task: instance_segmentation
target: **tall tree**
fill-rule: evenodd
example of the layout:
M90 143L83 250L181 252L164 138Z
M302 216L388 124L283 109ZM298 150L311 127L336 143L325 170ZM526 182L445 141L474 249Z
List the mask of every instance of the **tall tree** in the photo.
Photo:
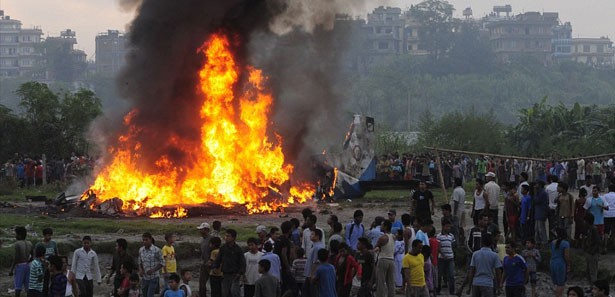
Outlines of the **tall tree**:
M411 7L409 11L410 16L414 18L421 26L419 30L419 37L424 43L433 61L438 61L450 47L454 29L453 12L455 7L445 0L426 0Z

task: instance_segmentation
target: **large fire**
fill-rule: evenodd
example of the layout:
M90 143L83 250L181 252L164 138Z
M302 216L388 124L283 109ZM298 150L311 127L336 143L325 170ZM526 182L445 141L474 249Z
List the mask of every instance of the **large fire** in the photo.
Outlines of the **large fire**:
M275 211L292 203L303 203L313 192L306 185L287 187L294 166L285 163L285 157L281 146L282 138L276 134L275 139L267 136L268 116L274 99L265 87L266 79L261 70L248 66L239 65L232 53L228 38L222 32L211 36L198 51L205 55L206 63L199 72L200 84L197 93L203 100L200 110L200 143L188 143L179 137L168 139L167 145L179 148L197 162L190 164L174 164L168 156L162 154L149 170L140 169L141 155L146 148L136 136L142 128L132 124L132 119L139 111L133 110L123 118L128 131L119 137L117 146L109 149L112 158L109 164L100 171L90 189L97 197L96 205L115 197L123 201L121 208L125 210L139 210L157 208L170 208L175 210L149 213L150 217L186 217L186 206L212 203L228 207L243 204L249 213L268 212ZM247 74L247 80L241 87L237 87L242 73Z

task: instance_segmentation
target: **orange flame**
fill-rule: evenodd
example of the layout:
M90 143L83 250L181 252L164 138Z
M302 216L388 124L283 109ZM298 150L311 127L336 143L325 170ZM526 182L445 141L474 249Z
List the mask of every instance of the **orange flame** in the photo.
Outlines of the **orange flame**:
M124 123L128 128L126 134L119 136L118 147L109 149L113 160L101 170L90 189L97 195L98 203L116 197L124 201L123 210L137 211L144 208L163 207L177 207L173 212L156 212L149 217L182 217L188 214L183 206L198 205L209 202L228 207L239 204L244 205L249 213L277 211L291 203L302 203L312 195L312 187L305 184L290 188L286 199L281 199L281 186L289 181L294 166L285 163L281 137L276 134L274 140L267 136L268 117L273 98L264 85L266 80L260 69L239 66L230 49L229 39L222 34L215 34L198 50L206 56L206 63L199 72L200 83L197 92L204 99L199 113L201 141L197 144L188 143L174 136L164 145L177 147L197 161L192 164L175 165L167 155L161 155L155 163L153 170L143 170L140 165L143 146L135 135L142 129L131 123L138 110L133 110L125 116ZM247 79L242 88L236 88L242 71L247 71Z

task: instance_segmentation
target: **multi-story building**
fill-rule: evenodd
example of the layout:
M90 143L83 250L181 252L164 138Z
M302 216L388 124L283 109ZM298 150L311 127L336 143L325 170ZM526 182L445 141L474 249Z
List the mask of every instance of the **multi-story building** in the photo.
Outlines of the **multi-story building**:
M553 34L552 27L559 25L558 13L553 13L528 12L512 17L507 16L505 17L491 16L486 19L484 25L489 30L490 42L491 46L495 53L498 60L502 62L508 62L519 56L533 56L545 63L551 62L552 52L552 42Z
M126 47L126 35L117 30L108 30L107 32L98 34L95 39L96 47L96 55L95 64L97 73L105 75L113 75L119 72L120 69L125 65Z
M41 28L22 28L22 23L18 20L11 19L10 16L4 16L3 11L0 11L0 77L10 77L23 76L36 77L36 70L41 58L41 54L40 47L42 32Z
M59 37L46 37L43 44L44 50L45 65L47 69L47 79L54 80L73 82L82 78L85 73L87 65L87 56L85 52L74 48L74 45L77 44L76 32L70 29L61 32Z
M576 62L599 68L613 68L615 65L615 56L613 47L613 43L608 37L602 37L598 38L572 38L572 50L571 59Z
M557 62L561 61L570 60L572 53L572 27L569 21L564 24L553 27L552 49L553 51L553 60Z
M364 45L364 50L370 55L380 55L399 54L405 52L404 43L404 37L405 21L402 17L401 8L380 6L367 15L367 22L363 27L363 31L366 35L366 41Z

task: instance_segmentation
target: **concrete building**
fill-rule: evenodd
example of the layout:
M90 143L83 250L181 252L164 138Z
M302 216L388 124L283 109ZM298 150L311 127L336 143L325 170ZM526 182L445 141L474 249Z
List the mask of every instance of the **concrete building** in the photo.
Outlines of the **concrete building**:
M366 36L366 41L364 45L364 49L368 55L382 55L399 54L405 52L404 45L404 37L405 21L402 17L401 8L380 6L367 16L367 22L363 27L363 31Z
M45 64L47 71L47 79L54 80L72 82L79 80L85 75L87 64L87 56L85 52L74 48L74 45L77 44L76 32L70 29L61 32L59 37L46 37L43 44Z
M117 30L108 30L107 32L98 34L95 39L96 47L96 57L95 61L96 71L99 74L107 75L111 76L116 74L125 65L126 47L127 38L124 34Z
M572 28L571 23L567 22L564 24L553 27L553 36L552 43L553 57L553 61L557 62L570 60L572 53Z
M26 76L34 78L37 77L36 70L42 55L40 49L42 31L39 27L29 28L22 28L22 23L18 20L11 19L10 16L6 16L0 9L0 77L11 77Z
M572 38L572 50L571 59L574 61L598 68L613 68L615 65L615 56L613 47L613 43L608 37L603 37L599 38Z
M492 15L485 19L484 27L489 30L490 42L491 46L495 53L498 60L502 62L508 62L520 56L533 56L542 62L547 63L551 61L552 51L553 27L559 25L558 17L558 13L553 13L528 12L515 16L506 16Z

